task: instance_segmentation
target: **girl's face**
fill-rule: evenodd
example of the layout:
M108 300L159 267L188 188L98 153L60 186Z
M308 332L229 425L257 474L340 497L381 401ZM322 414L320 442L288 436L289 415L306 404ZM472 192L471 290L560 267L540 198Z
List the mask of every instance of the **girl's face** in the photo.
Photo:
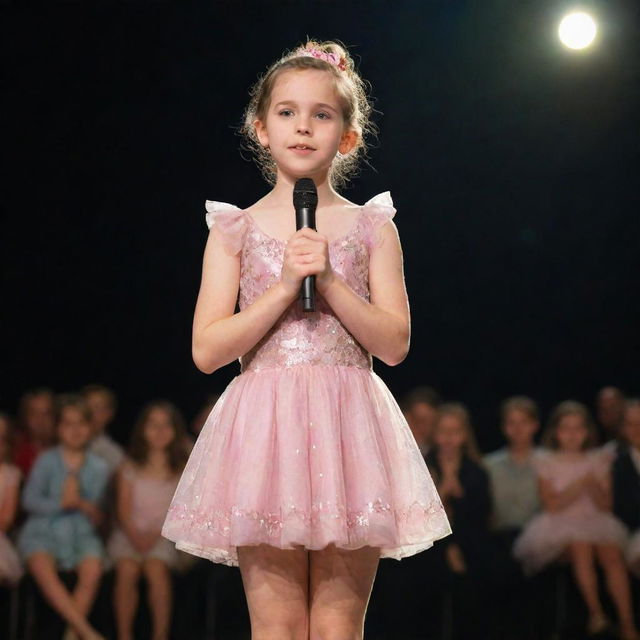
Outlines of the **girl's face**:
M632 446L636 449L640 450L640 407L634 406L625 411L622 433L629 443Z
M318 182L322 182L338 152L348 153L358 140L355 131L346 130L341 105L336 92L334 81L329 72L313 69L282 71L273 85L265 121L256 120L254 124L259 141L263 146L268 147L277 166L278 176L294 181L302 177L316 177Z
M80 410L75 407L70 406L63 409L58 426L58 436L61 444L69 448L78 450L83 449L87 446L92 436L91 425Z
M466 435L465 428L460 418L453 414L447 414L440 418L437 424L435 434L435 443L441 450L450 451L459 451L463 446L466 439Z
M530 447L533 443L533 438L538 428L538 422L525 412L519 409L510 409L504 419L503 430L508 441L512 445L518 447Z
M578 452L582 450L588 437L588 430L586 425L582 416L577 414L569 414L561 418L556 428L556 437L559 449L568 452Z
M97 435L104 432L107 426L112 420L114 416L114 409L107 395L99 391L94 391L86 395L86 401L91 411L94 433Z
M151 451L163 451L171 444L175 436L175 431L169 413L161 408L155 408L150 411L144 427L144 438Z

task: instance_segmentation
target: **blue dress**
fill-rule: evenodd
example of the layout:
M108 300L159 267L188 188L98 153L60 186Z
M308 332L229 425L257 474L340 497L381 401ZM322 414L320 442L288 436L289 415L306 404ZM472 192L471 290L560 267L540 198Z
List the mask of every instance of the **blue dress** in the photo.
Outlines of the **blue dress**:
M89 518L80 510L66 510L61 507L61 499L64 482L69 472L63 460L61 447L57 446L42 453L37 459L31 471L22 495L22 506L28 512L28 517L18 536L17 545L22 556L26 559L35 552L41 551L46 552L55 557L59 570L73 570L86 556L104 557L104 547ZM109 476L107 462L87 451L83 465L77 474L82 498L95 504L99 504L104 495Z

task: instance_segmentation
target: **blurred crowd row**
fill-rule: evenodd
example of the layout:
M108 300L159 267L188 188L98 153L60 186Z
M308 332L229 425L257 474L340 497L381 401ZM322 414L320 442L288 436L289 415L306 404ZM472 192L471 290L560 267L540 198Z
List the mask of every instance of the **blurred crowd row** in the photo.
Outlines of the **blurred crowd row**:
M501 428L506 442L502 449L482 455L478 448L468 408L458 402L444 402L433 388L418 386L401 399L401 407L449 515L453 534L435 544L434 548L402 562L382 561L370 603L369 636L395 638L540 638L531 623L535 599L530 589L536 578L553 566L568 566L584 609L583 629L586 634L615 633L626 640L638 640L633 611L640 577L640 401L611 386L601 389L595 400L595 419L587 405L574 400L563 401L551 411L543 431L537 403L525 396L507 398L501 406ZM49 389L31 389L22 396L15 417L0 412L0 580L9 590L29 579L66 626L65 638L102 638L107 632L91 616L106 573L113 577L108 596L113 604L112 632L121 640L133 639L140 598L140 582L144 584L153 639L170 638L172 613L180 594L174 592L176 574L185 575L206 563L182 553L159 533L187 456L218 396L209 398L188 429L180 410L168 400L156 400L143 407L132 429L126 450L109 435L118 404L115 393L94 383L74 394L55 394ZM423 615L428 603L438 603L432 615Z

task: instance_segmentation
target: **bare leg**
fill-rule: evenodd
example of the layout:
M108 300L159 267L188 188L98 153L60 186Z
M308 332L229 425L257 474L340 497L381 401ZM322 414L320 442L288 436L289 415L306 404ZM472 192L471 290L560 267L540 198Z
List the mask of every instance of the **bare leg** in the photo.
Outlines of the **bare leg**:
M373 547L365 547L354 550L339 549L332 544L324 549L310 552L310 640L359 640L363 638L364 620L378 565L380 549Z
M101 638L95 629L90 625L82 611L78 607L72 596L58 576L54 558L46 552L36 552L31 555L28 560L29 569L47 601L83 639L90 640Z
M578 587L587 606L590 618L589 627L594 631L599 623L604 624L604 613L598 595L597 575L594 564L594 547L590 543L580 542L575 542L569 545L569 552L575 577Z
M78 576L77 582L73 594L73 598L78 608L85 617L90 614L99 586L102 575L102 563L100 559L96 557L86 557L80 563L76 569Z
M139 596L138 584L141 572L141 567L140 563L132 559L119 559L116 565L116 579L114 591L114 603L118 640L133 640L133 626L136 612L138 608Z
M631 599L629 579L620 549L614 545L597 545L596 549L599 562L603 568L606 576L607 588L616 607L624 639L638 639L638 632L634 624Z
M309 627L308 618L308 595L309 561L307 549L281 549L265 544L255 546L238 547L239 564L248 605L251 623L252 640L308 640Z
M172 593L171 576L167 565L161 560L154 558L147 558L143 564L143 570L148 583L148 600L151 613L153 628L152 640L168 640L172 608Z

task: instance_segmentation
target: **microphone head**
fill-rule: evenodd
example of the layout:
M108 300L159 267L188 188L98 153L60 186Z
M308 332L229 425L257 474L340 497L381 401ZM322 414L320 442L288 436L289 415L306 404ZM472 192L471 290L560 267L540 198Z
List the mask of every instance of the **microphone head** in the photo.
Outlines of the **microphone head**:
M308 178L302 178L296 181L293 192L293 203L295 209L307 208L314 209L317 207L318 200L317 189L312 179Z

